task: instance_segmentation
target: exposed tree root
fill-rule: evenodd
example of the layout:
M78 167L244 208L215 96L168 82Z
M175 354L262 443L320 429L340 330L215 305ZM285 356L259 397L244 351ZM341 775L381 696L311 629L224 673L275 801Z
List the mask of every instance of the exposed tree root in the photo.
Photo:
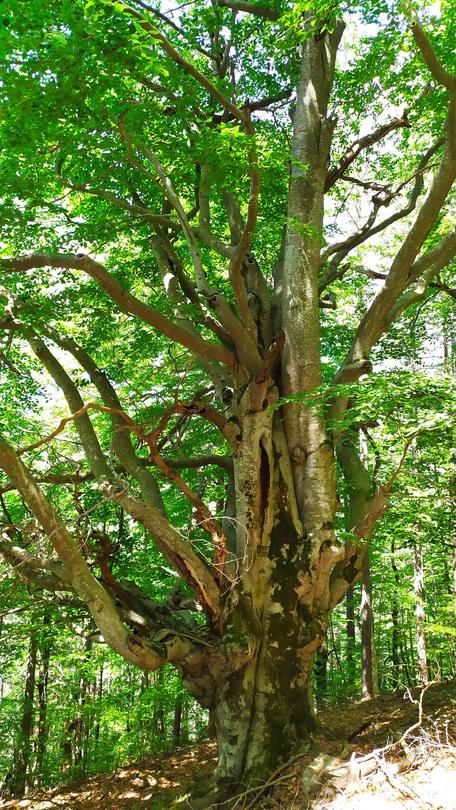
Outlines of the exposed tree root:
M416 731L423 732L423 698L430 684L422 690L418 699L413 699L409 691L408 696L418 709L418 719L395 740L364 755L357 755L355 746L351 742L358 733L359 729L335 753L317 749L301 751L282 764L261 784L252 784L224 790L215 787L210 791L206 789L204 797L192 801L189 806L194 810L253 810L258 806L263 806L262 800L277 787L289 781L296 780L298 806L316 806L322 801L328 804L335 796L358 789L364 780L378 773L405 799L412 799L424 808L431 807L399 774L417 767L422 758L415 753L417 739L413 736ZM319 741L322 748L325 744L334 748L335 738ZM388 762L386 756L401 760L400 764ZM307 759L304 769L301 763L302 759ZM363 724L363 730L373 721Z

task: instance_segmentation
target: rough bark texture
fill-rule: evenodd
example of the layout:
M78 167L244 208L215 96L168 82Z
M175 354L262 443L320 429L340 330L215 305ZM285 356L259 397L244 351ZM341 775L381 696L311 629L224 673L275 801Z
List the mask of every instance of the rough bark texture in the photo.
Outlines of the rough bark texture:
M241 525L237 555L242 584L233 595L224 638L224 648L248 655L248 661L241 665L233 659L236 668L219 679L215 697L215 715L220 754L219 775L234 783L250 774L266 774L278 758L287 757L297 742L304 740L315 724L311 700L311 671L314 651L320 644L324 630L320 615L312 615L299 599L301 578L307 575L308 547L303 536L294 501L290 466L283 463L281 430L274 443L271 416L262 412L251 416L250 430L244 432L235 466L238 498L237 513Z

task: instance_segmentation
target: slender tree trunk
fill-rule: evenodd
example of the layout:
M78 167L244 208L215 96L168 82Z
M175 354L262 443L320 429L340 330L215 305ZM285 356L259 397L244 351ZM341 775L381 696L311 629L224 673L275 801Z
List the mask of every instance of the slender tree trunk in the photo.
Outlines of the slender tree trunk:
M63 772L66 773L72 768L73 762L73 756L74 734L78 720L73 719L72 721L66 721L64 725L61 746L63 754Z
M347 659L347 679L350 690L354 692L356 687L356 670L355 653L356 635L355 620L354 597L354 587L352 586L347 590L346 601L346 622L347 650L346 661Z
M391 605L392 630L391 641L392 680L392 684L397 688L400 684L400 667L399 644L400 635L399 624L399 595L400 579L397 564L394 557L395 551L395 542L393 537L391 544L391 567L393 572L394 584Z
M450 477L449 492L450 516L450 530L452 549L452 585L453 593L456 599L456 475Z
M35 765L36 781L37 785L42 784L42 778L44 759L48 734L46 722L47 712L48 687L49 677L49 667L51 652L51 645L50 640L45 638L42 649L39 674L37 686L38 700L38 731L36 751L36 761ZM45 625L49 625L49 618L44 616L44 621Z
M455 598L456 596L456 529L455 529L452 534L453 556L453 591Z
M173 727L173 746L177 747L180 745L182 717L183 699L182 693L179 693L176 698L174 710Z
M181 743L184 745L188 743L190 738L189 729L189 714L188 707L189 703L187 699L184 703L183 707L181 723ZM212 732L208 735L212 738L216 738L216 726L212 711L210 711L210 717L209 726Z
M402 678L401 683L410 686L415 686L417 681L416 674L416 647L412 623L406 621L406 625L409 629L407 645L407 638L404 632L401 633L400 638L400 653Z
M33 724L34 696L36 677L37 655L37 642L33 630L30 637L24 693L24 698L20 728L20 737L15 756L15 760L8 788L11 796L18 797L24 794L27 783L31 749L31 736Z
M3 674L0 670L0 704L3 699L4 695L4 681ZM0 616L0 639L1 639L3 627L3 616Z
M163 694L164 682L163 684L164 677L163 670L160 670L154 674L154 684L155 692L153 718L153 737L157 736L163 740L164 740L166 731L165 718L165 714L163 704Z
M344 509L346 530L350 531L361 522L368 512L372 496L372 487L368 471L367 447L360 435L359 429L354 429L346 432L338 447L338 458L347 481L347 498ZM372 601L369 570L368 547L363 556L361 573L362 585L361 616L362 670L362 697L370 697L373 693L372 664ZM346 613L347 621L347 657L349 678L354 680L355 665L353 656L355 640L355 633L353 599L353 586L347 593Z
M100 667L98 675L97 690L97 696L96 721L94 734L95 742L95 751L97 751L98 744L100 735L100 720L102 707L103 691L104 663L102 660Z
M420 683L425 686L429 681L425 624L425 598L424 577L423 554L421 546L417 543L414 546L414 583L415 605L416 631L416 640Z
M86 765L85 760L88 725L87 708L87 700L90 693L89 683L85 671L80 680L79 685L77 703L78 701L78 715L75 728L74 751L74 757L75 765L83 764L83 772L85 772ZM87 662L86 658L92 647L92 643L90 639L86 639L84 643L84 666Z
M361 584L362 588L361 607L361 648L362 670L362 698L371 698L375 696L374 682L372 641L373 627L372 592L370 569L370 561L369 550L368 548L363 559Z
M325 640L318 651L316 658L316 665L315 669L316 677L316 702L319 709L323 708L325 704L327 692L327 676L329 652L326 640Z

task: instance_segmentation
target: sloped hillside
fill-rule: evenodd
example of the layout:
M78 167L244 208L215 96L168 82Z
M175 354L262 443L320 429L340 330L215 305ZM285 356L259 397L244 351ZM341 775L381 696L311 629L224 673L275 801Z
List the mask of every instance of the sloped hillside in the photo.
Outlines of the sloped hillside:
M322 730L315 740L315 749L302 753L286 766L279 767L267 787L249 785L235 800L231 807L264 810L302 810L309 807L315 810L358 810L363 807L375 810L429 808L433 810L456 810L456 683L432 684L424 694L418 690L381 696L373 700L340 706L322 713ZM19 801L0 801L1 810L51 810L58 808L81 810L138 810L189 809L189 793L197 786L202 793L209 783L216 763L216 744L210 741L180 751L163 758L150 758L76 784L30 795Z

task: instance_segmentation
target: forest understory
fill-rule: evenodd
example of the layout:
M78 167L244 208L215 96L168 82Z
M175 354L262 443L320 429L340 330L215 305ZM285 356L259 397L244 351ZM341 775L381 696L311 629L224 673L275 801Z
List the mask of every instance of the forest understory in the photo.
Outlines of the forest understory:
M352 810L363 807L384 809L391 808L450 810L456 809L456 705L455 680L431 684L425 691L417 688L354 703L346 703L321 712L322 731L314 737L315 749L297 756L287 765L279 767L269 780L269 785L246 785L244 791L232 800L230 807L240 810L302 810L307 809ZM117 810L146 808L150 810L181 809L193 807L190 797L196 786L200 790L210 783L217 761L216 742L208 740L190 747L181 748L164 757L149 757L107 773L45 791L37 791L19 800L0 801L1 810L51 810L58 807L67 810Z

